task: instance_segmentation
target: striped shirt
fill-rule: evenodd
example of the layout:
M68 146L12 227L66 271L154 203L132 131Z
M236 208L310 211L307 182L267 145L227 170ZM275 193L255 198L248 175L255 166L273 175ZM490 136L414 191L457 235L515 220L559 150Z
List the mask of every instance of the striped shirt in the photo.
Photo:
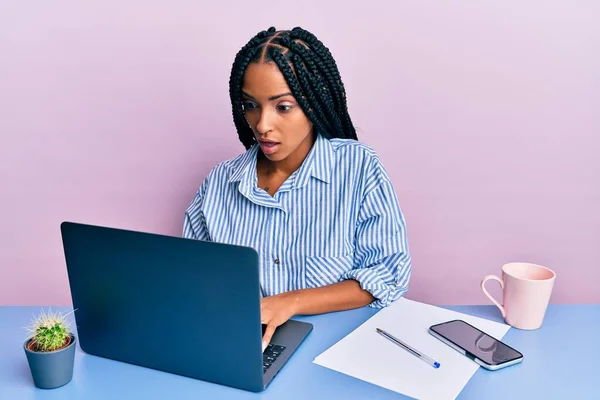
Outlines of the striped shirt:
M302 164L282 185L273 197L257 186L256 162L259 146L255 144L245 152L214 167L203 181L194 198L185 212L182 237L252 247L259 253L261 287L265 297L292 290L318 287L353 278L377 299L369 305L376 308L383 307L400 298L407 291L411 270L411 262L406 235L405 222L392 184L377 154L366 144L350 139L327 139L317 134L317 139Z

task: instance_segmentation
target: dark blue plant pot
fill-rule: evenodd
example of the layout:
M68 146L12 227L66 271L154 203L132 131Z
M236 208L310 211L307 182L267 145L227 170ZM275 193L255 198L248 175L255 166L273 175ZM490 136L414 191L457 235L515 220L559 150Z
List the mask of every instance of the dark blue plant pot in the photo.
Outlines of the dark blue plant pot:
M63 386L71 381L73 374L76 340L75 336L71 335L71 342L67 347L51 352L39 352L33 351L28 348L31 338L24 343L24 348L27 358L35 386L44 389L53 389Z

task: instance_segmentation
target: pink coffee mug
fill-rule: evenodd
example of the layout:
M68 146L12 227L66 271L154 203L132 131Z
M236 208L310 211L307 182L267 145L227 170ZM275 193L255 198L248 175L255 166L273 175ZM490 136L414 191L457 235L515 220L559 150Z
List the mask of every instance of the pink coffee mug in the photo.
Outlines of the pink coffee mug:
M556 276L555 272L545 267L536 264L516 262L503 265L502 270L502 279L492 275L485 276L481 282L481 287L486 296L499 308L506 323L518 329L531 330L538 329L542 324L550 298ZM490 279L498 281L503 291L503 307L494 299L485 288L485 283Z

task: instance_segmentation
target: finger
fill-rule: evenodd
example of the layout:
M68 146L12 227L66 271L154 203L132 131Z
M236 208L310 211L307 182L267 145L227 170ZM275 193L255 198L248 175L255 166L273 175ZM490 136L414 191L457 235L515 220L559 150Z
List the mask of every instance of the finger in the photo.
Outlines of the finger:
M269 324L265 330L265 334L263 335L262 346L262 350L264 353L264 351L270 342L271 339L275 331L275 326L271 324Z
M261 323L263 324L267 324L266 315L265 315L266 313L264 309L264 306L263 299L261 299L260 306L260 313Z

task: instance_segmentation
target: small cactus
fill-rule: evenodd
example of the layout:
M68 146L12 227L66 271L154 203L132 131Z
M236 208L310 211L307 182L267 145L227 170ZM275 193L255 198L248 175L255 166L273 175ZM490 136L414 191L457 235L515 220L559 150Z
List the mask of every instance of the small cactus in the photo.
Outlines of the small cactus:
M68 314L54 313L50 312L46 313L42 310L41 314L34 318L31 324L27 329L30 334L28 339L31 339L31 349L40 352L48 352L57 350L63 347L67 344L71 337L70 325L66 318Z

